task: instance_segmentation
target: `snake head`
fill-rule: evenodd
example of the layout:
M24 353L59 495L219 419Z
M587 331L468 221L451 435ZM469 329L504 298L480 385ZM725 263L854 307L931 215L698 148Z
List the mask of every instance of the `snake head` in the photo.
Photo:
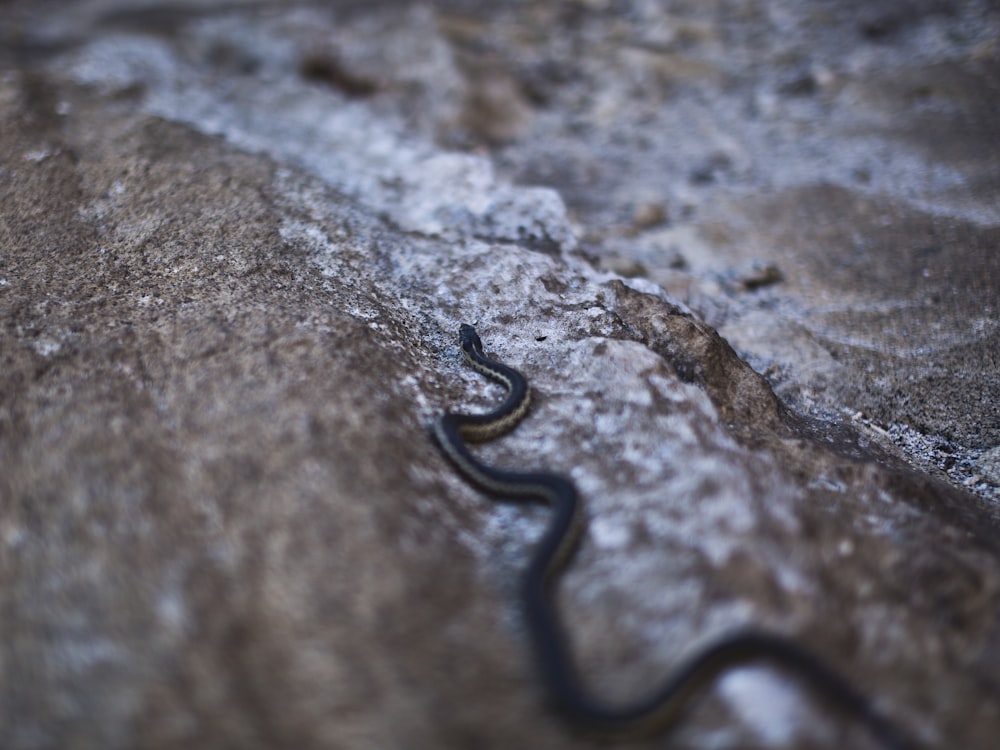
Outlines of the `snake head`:
M462 324L460 327L460 344L463 349L467 351L471 350L479 354L483 353L483 345L474 327L469 324Z

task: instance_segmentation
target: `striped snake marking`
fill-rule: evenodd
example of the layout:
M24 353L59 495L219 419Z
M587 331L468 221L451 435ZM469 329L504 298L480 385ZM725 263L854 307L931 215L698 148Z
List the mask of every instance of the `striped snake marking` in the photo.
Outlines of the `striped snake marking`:
M433 435L442 452L471 484L500 499L542 502L550 507L553 516L529 561L521 583L524 614L541 677L557 709L574 724L594 733L611 737L647 736L668 729L695 694L703 692L726 670L749 662L766 661L799 675L822 695L862 723L883 747L892 750L912 750L916 748L893 723L877 711L870 700L816 655L783 636L747 628L721 636L686 657L649 696L631 705L606 705L590 695L579 678L554 604L553 589L559 572L569 563L584 528L582 506L573 483L556 473L511 471L490 466L475 458L467 444L492 440L512 430L527 413L531 400L531 389L521 372L486 356L474 326L462 324L458 335L465 360L478 372L506 387L507 394L500 406L485 414L446 413L433 424Z

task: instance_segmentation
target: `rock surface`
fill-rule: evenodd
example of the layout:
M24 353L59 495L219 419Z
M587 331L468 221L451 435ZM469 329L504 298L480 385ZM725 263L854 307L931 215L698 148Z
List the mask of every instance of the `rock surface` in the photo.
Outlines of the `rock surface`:
M463 366L455 342L459 322L476 322L489 351L526 372L538 394L529 418L509 437L479 449L491 463L540 466L572 476L588 506L589 531L560 588L560 604L586 682L611 702L643 696L690 647L740 624L762 624L813 648L926 747L990 748L1000 730L1000 543L997 539L997 175L995 85L997 16L988 3L872 3L663 4L634 2L375 4L112 2L0 3L0 632L0 747L267 747L327 748L606 747L559 722L538 685L517 603L518 580L547 512L488 500L464 483L428 441L427 424L445 409L490 408L500 391ZM668 733L676 748L875 747L858 728L794 678L760 664L731 671Z

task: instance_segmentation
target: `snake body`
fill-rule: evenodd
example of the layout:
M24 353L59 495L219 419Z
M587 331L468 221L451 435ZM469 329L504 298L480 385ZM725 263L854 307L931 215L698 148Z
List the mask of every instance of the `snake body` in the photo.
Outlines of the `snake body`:
M581 505L574 484L562 476L545 472L518 472L495 468L476 459L465 443L490 440L512 430L527 412L532 395L526 379L516 370L486 356L474 326L462 324L459 335L461 349L468 363L477 371L505 386L508 394L500 406L485 414L446 413L432 427L437 444L465 478L481 489L500 498L532 500L549 505L553 517L535 549L523 578L522 591L525 617L543 680L558 709L576 724L594 732L612 736L649 735L668 726L692 697L728 668L755 660L766 660L802 676L823 695L858 719L886 749L913 750L914 746L859 691L815 655L785 637L754 630L740 630L710 642L675 668L655 691L633 705L611 706L596 700L580 682L553 601L552 590L557 574L569 562L584 525Z

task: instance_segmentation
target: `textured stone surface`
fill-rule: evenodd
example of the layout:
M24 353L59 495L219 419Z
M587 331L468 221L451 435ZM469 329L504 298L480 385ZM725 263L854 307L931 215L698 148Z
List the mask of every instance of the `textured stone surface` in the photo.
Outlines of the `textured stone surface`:
M517 580L547 513L488 501L458 478L427 440L427 422L460 404L487 409L499 391L463 366L455 348L458 322L476 322L490 352L525 371L539 394L530 416L512 436L480 450L498 465L540 465L572 476L587 504L590 530L560 589L560 603L587 683L611 702L643 695L689 647L741 623L764 624L816 649L926 746L990 748L1000 728L1000 548L996 533L996 240L995 163L987 104L996 20L979 6L799 4L674 5L583 2L409 7L406 3L320 4L0 3L0 466L0 747L94 747L601 747L556 720L537 685L517 604ZM864 747L867 738L799 681L760 665L732 671L668 735L676 748ZM629 272L628 280L594 268L587 256ZM750 369L719 331L769 379Z
M489 46L542 102L532 131L494 150L503 173L521 181L558 187L581 230L580 247L610 269L655 280L713 325L768 379L785 402L821 418L851 418L903 450L914 463L996 500L1000 489L990 478L988 451L1000 442L998 349L1000 189L998 19L995 3L885 2L580 3L523 5L478 35L467 32L459 40Z

